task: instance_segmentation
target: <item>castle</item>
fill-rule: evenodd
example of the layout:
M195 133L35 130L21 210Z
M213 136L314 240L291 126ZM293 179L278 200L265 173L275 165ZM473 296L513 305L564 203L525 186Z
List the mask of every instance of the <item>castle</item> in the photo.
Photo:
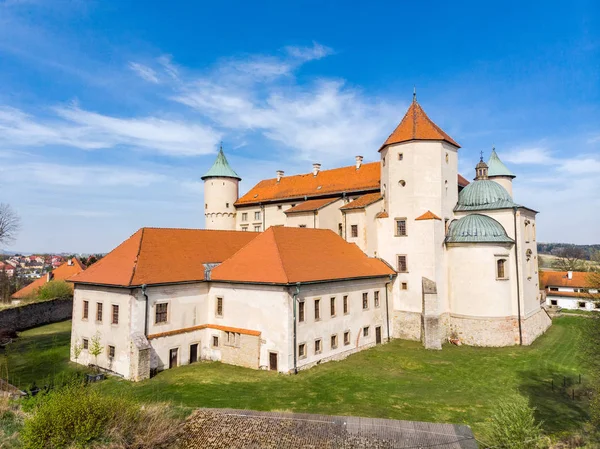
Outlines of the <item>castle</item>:
M231 168L221 148L213 166L203 175L206 230L142 228L96 264L71 280L75 285L72 340L84 348L78 362L95 364L134 380L148 378L149 372L206 359L291 373L396 338L421 340L426 348L437 349L450 337L470 345L488 346L529 345L552 324L540 303L537 268L535 211L514 202L512 192L513 175L493 150L487 164L481 159L475 168L475 179L470 183L458 173L458 144L427 116L415 98L398 126L379 149L379 162L366 163L357 155L353 165L325 171L316 162L311 173L288 176L282 171L239 196L240 176ZM88 350L92 338L100 339L107 349L94 359Z

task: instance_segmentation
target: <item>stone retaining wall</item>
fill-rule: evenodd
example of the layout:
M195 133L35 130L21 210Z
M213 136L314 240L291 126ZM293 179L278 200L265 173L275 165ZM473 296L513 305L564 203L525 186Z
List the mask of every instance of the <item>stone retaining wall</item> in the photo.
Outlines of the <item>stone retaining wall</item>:
M72 318L73 298L57 298L57 299L27 304L9 308L0 311L0 332L9 332L20 331L43 325L66 320Z

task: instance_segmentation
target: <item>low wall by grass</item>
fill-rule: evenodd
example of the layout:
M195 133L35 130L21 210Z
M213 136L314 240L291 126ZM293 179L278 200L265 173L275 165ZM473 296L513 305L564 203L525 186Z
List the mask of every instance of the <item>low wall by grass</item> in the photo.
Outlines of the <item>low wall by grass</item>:
M15 332L33 328L39 326L67 320L71 318L72 314L73 300L70 298L59 298L20 305L0 310L0 332Z

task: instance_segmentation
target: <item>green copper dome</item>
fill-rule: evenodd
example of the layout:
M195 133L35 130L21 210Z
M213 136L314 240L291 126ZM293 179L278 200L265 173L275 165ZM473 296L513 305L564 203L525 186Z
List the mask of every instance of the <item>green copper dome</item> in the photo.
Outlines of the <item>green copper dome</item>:
M490 217L479 214L472 214L453 221L450 225L446 241L448 243L514 243L514 241L508 237L504 228L499 222Z
M454 210L457 211L468 211L513 208L512 207L519 206L513 202L512 198L505 188L496 182L488 179L477 179L469 184L459 193L459 197L457 205Z
M236 179L241 180L238 174L232 169L227 160L221 147L217 156L217 158L213 165L206 174L201 177L202 180L213 177L227 177Z
M500 159L496 153L495 149L493 149L488 162L488 177L498 176L502 176L514 178L516 177L504 164Z

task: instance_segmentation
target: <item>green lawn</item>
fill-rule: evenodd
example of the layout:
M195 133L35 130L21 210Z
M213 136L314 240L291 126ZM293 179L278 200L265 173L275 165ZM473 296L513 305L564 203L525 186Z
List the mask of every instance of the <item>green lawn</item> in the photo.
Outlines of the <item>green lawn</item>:
M565 375L572 383L581 371L585 382L586 374L580 366L575 345L581 332L582 319L574 316L556 318L550 330L530 347L482 348L447 346L441 351L426 351L419 342L397 341L353 355L343 361L326 363L294 376L252 370L216 363L205 362L165 371L145 382L135 383L113 378L94 386L107 394L130 395L142 401L169 401L186 409L198 407L224 407L378 417L399 419L466 423L479 432L484 421L499 400L518 393L527 396L538 411L538 417L544 421L544 428L550 433L579 429L583 420L587 420L587 403L582 399L571 400L561 387ZM42 356L24 357L24 362L18 372L24 380L41 365L38 357L54 362L59 355L65 369L74 369L68 363L68 324L62 323L23 333L23 338L49 339L53 333L59 335L63 345L50 351L47 344ZM556 387L554 392L549 386L553 377Z

